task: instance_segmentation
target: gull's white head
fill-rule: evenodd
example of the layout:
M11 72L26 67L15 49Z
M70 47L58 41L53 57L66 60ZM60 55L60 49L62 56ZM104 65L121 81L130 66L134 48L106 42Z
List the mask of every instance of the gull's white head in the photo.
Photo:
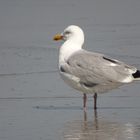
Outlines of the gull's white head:
M55 35L54 40L58 41L57 40L71 41L75 43L77 43L81 45L83 45L84 41L84 35L83 30L79 27L75 25L71 25L69 26L60 34Z

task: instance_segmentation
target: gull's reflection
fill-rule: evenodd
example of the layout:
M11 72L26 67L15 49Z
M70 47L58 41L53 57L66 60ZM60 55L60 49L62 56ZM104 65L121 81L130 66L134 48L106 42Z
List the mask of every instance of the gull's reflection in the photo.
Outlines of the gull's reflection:
M140 132L138 132L140 128L140 127L134 124L128 122L128 123L120 123L108 121L106 121L102 118L98 118L97 112L95 110L93 120L90 120L88 121L87 113L85 111L84 114L84 119L83 121L79 120L76 120L72 122L68 122L65 128L64 128L65 130L63 134L64 134L64 140L129 140L139 140L140 134Z

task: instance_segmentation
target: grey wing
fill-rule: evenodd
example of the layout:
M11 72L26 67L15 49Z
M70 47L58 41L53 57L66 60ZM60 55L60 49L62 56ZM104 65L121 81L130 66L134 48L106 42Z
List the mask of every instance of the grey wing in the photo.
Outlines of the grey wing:
M67 61L67 64L66 64L62 67L64 71L75 76L79 78L82 83L85 83L92 84L90 83L97 84L107 83L111 81L116 82L121 82L123 83L132 81L132 73L134 73L136 72L136 68L135 68L117 60L109 58L101 54L97 53L92 53L85 51L79 51L71 56Z

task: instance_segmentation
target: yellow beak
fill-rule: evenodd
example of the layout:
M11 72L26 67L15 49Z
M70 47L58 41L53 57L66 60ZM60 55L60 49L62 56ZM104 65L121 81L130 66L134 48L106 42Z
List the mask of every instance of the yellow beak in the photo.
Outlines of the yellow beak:
M54 40L56 41L64 39L62 38L64 37L60 34L56 34L53 39Z

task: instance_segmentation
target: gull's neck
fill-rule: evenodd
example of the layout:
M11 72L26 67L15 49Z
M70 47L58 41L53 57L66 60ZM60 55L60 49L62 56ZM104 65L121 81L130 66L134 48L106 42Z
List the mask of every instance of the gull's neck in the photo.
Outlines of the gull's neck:
M65 42L64 43L61 47L59 53L59 64L62 64L66 62L71 55L77 51L81 50L82 49L83 41L79 42L78 42L73 39L70 39Z

